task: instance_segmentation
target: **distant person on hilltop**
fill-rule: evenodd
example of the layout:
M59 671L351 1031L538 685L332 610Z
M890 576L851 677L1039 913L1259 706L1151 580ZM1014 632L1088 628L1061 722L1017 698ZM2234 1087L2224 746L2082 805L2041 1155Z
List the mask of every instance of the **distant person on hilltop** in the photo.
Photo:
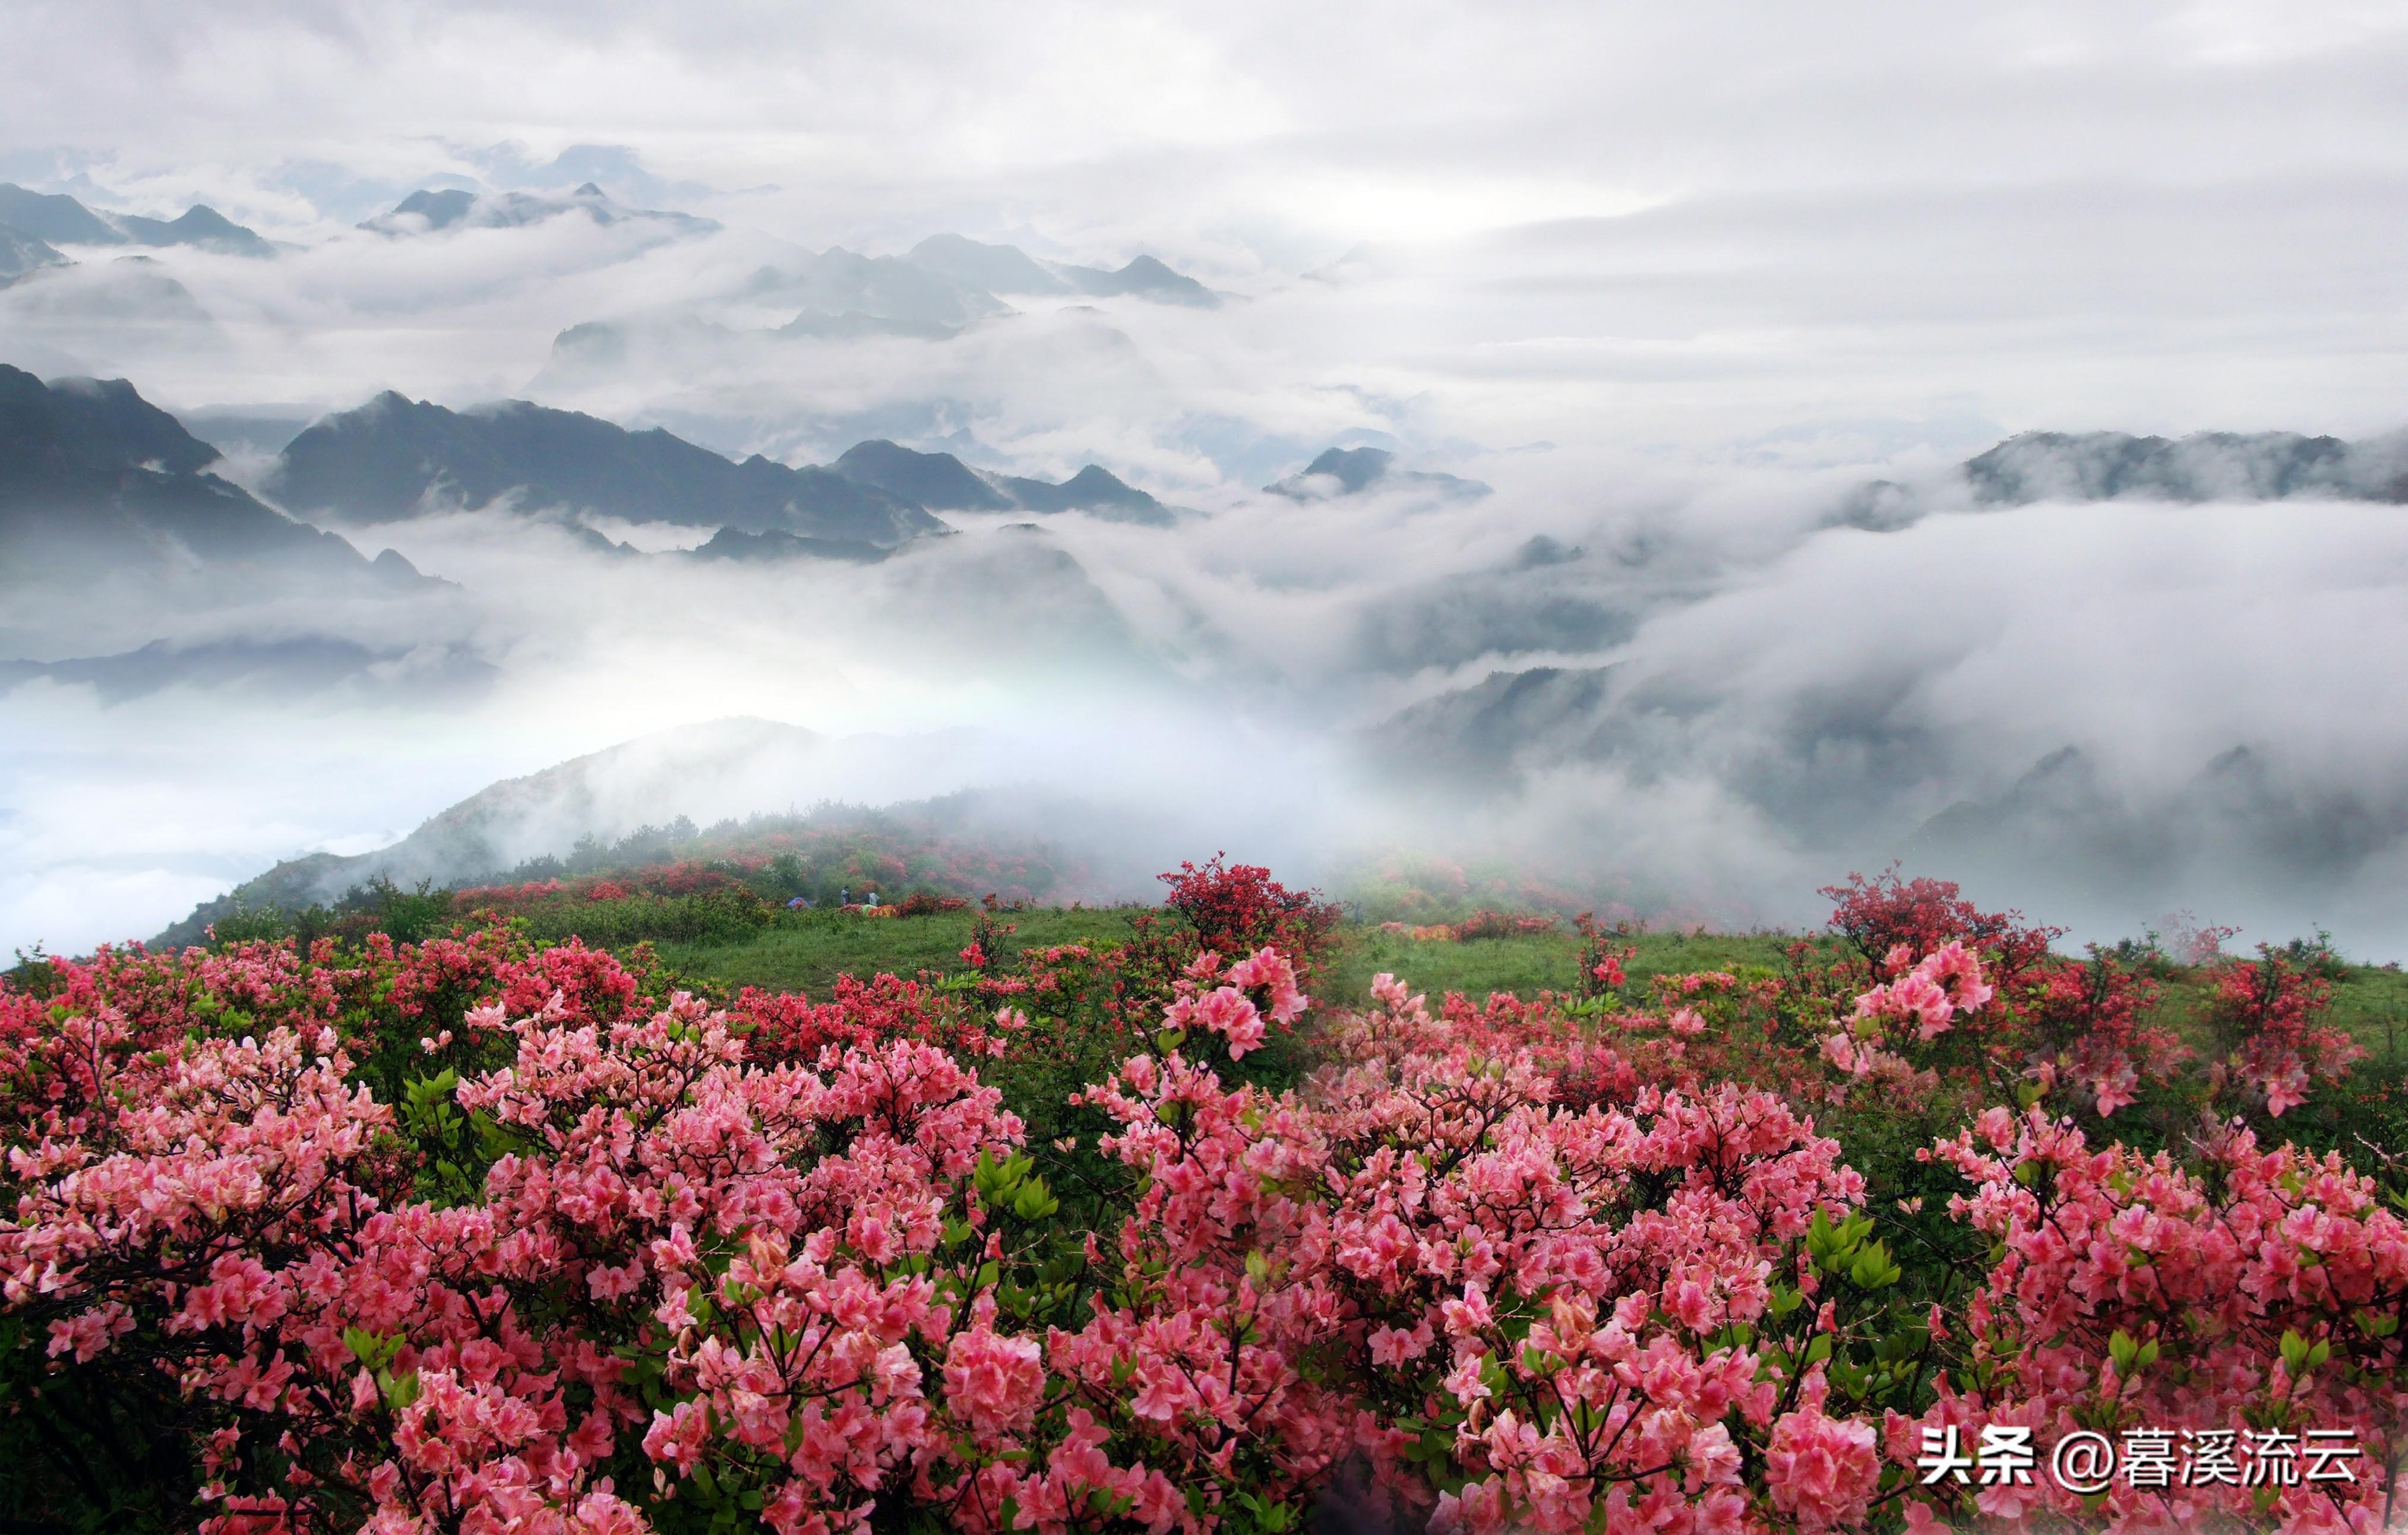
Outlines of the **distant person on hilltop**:
M851 904L849 886L840 887L839 895L839 907L847 906Z

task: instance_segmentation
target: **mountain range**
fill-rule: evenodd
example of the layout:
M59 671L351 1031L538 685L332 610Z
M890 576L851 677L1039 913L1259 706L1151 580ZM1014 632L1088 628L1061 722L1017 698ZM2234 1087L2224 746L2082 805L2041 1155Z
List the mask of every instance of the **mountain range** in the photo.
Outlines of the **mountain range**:
M446 508L480 509L501 503L519 512L585 512L634 521L789 533L892 546L918 534L943 531L943 524L924 509L823 468L795 469L756 455L738 463L659 429L632 432L594 417L513 401L457 412L387 391L357 408L317 420L288 443L264 483L267 495L298 514L375 524Z
M537 855L564 855L580 835L616 839L642 823L714 811L712 780L741 762L745 776L774 791L782 783L803 781L828 758L829 742L810 731L766 720L738 717L641 737L527 775L494 783L436 815L389 847L363 855L310 854L286 860L199 909L163 936L169 943L199 942L205 926L242 907L299 906L332 899L352 886L381 876L406 886L424 879L448 884L490 877Z
M222 576L274 584L299 579L314 589L396 593L432 585L391 549L370 560L340 535L295 521L210 472L220 452L188 433L173 416L149 404L124 380L62 379L49 384L19 369L0 363L0 590L59 591L76 578Z
M521 513L572 513L884 547L947 529L935 511L1077 510L1118 519L1167 524L1172 516L1158 501L1092 464L1065 483L981 474L948 453L921 453L883 440L859 444L829 466L791 467L754 454L739 463L658 428L634 432L595 417L513 401L456 411L387 391L360 407L317 420L287 444L264 483L267 494L292 511L351 522L387 522L449 507L477 509L500 504Z
M2151 501L2182 504L2320 499L2408 504L2408 431L2358 441L2285 432L2193 433L2178 438L2112 432L2072 433L2038 431L2017 433L1958 465L1937 485L1874 480L1852 490L1826 519L1828 524L1881 532L1898 531L1953 505L1948 492L1968 493L1975 508L1991 509L2047 502Z
M34 679L90 688L103 705L119 704L174 688L245 691L284 699L319 697L340 691L358 701L390 704L409 702L452 704L495 682L499 670L459 645L371 645L345 638L315 634L274 639L233 638L185 644L161 640L118 655L71 658L55 661L0 661L0 694Z
M2130 497L2183 502L2279 500L2306 495L2408 504L2408 433L2354 443L2340 438L2286 433L2200 433L2176 439L2107 432L2078 433L2030 432L2010 438L1964 463L1962 473L1982 505L2017 505L2044 500L2090 501Z
M1351 448L1330 448L1301 470L1262 488L1267 492L1303 502L1362 494L1376 490L1409 489L1453 499L1472 499L1491 493L1489 485L1441 473L1397 470L1394 454L1384 448L1365 447Z
M517 228L537 224L569 214L580 214L601 226L630 222L652 223L679 235L716 233L722 226L714 220L677 212L631 208L613 201L599 186L588 181L564 195L545 196L522 192L479 193L461 189L420 190L404 198L393 210L359 224L361 230L391 236L409 236L455 228Z
M1200 283L1149 256L1139 256L1118 270L1039 262L1014 247L988 245L948 234L928 238L902 256L866 256L839 247L797 261L759 268L749 279L742 295L759 302L796 304L802 311L779 334L835 338L880 333L941 339L972 324L1013 312L1001 296L1126 296L1197 307L1216 307L1221 300Z
M1139 255L1118 270L1040 262L1013 246L982 243L956 234L942 234L924 239L904 258L915 265L967 287L1001 294L1117 296L1126 294L1201 307L1217 307L1221 299L1199 282L1177 272L1151 255Z
M255 258L273 257L275 247L251 230L233 222L205 205L194 205L173 220L94 212L70 195L38 193L13 183L0 183L0 248L6 248L7 233L47 245L171 247L183 246Z
M67 264L67 258L45 242L9 227L0 225L0 287L5 287L22 277L46 267Z

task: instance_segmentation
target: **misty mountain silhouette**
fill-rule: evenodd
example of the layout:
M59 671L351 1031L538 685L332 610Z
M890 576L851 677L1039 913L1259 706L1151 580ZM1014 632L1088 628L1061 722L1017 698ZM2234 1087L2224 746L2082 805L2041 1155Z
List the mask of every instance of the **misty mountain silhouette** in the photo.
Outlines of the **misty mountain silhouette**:
M655 732L518 777L495 782L438 813L386 849L351 857L320 852L284 860L168 929L164 940L197 943L202 928L243 906L300 906L333 899L352 886L381 875L406 887L425 879L446 884L489 877L539 854L564 855L580 836L619 837L643 822L668 819L690 788L740 764L744 780L771 784L806 774L826 755L826 738L801 728L752 718L732 718Z
M1585 750L1596 716L1604 704L1612 668L1538 667L1517 672L1493 671L1482 681L1407 707L1359 735L1365 762L1385 776L1419 778L1461 789L1491 792L1516 780L1519 756L1536 746L1557 758L1576 758Z
M714 220L673 211L631 208L615 201L597 185L588 182L563 195L547 196L516 192L480 194L459 189L423 189L408 195L389 212L361 222L360 230L401 238L455 228L521 228L571 214L581 214L602 227L630 221L651 223L665 231L684 235L710 235L723 227Z
M1140 255L1116 271L1076 265L1061 265L1054 269L1081 291L1096 296L1133 294L1150 299L1201 307L1218 307L1221 299L1197 280L1178 273L1152 256Z
M35 678L92 687L104 705L121 704L176 687L250 689L286 700L348 689L373 702L456 702L462 694L480 690L500 676L496 668L459 647L435 645L378 649L348 639L313 635L274 640L235 639L183 646L161 640L123 654L46 662L0 661L0 692ZM388 550L380 559L397 561L401 557Z
M715 558L772 558L804 554L855 559L837 546L894 547L911 537L946 531L932 510L1088 512L1108 519L1168 526L1174 515L1153 497L1091 463L1067 482L984 475L946 453L921 453L881 439L858 444L829 466L788 467L757 455L738 463L658 428L634 432L597 418L513 401L457 412L387 391L359 408L317 420L288 442L265 484L268 494L288 509L355 522L393 521L443 509L501 506L530 514L584 512L646 522L791 535L800 543L730 540L711 549Z
M95 213L70 195L38 193L11 183L0 183L0 224L49 244L185 246L251 257L273 257L274 246L251 230L230 221L205 205L194 205L174 220Z
M856 444L830 465L838 474L915 502L933 510L993 511L1012 509L1017 504L949 453L922 453L882 439Z
M0 588L142 573L222 572L252 578L305 580L314 587L401 592L435 586L390 549L372 561L339 535L297 522L204 470L221 456L122 380L63 379L50 385L21 370L0 363Z
M1175 521L1173 514L1153 496L1127 484L1096 464L1087 464L1068 481L1056 483L1027 477L994 476L971 469L950 453L923 453L880 438L857 444L830 465L837 472L936 510L996 511L1016 509L1050 513L1082 510L1110 519L1168 527Z
M192 346L213 346L220 340L212 319L188 289L170 276L156 257L146 254L120 254L109 258L41 266L8 284L9 301L5 334L15 344L69 343L96 325L120 334L146 334Z
M1320 454L1303 470L1262 488L1266 491L1303 502L1363 493L1375 489L1411 488L1450 497L1474 498L1491 493L1489 485L1440 473L1397 470L1393 452L1368 447L1346 449L1333 447Z
M1010 313L1011 307L984 289L960 282L899 257L870 257L838 247L793 263L759 268L746 285L746 296L762 302L797 305L805 314L824 317L860 316L878 320L956 330L979 320Z
M927 237L912 248L905 259L916 265L964 285L1000 294L1062 294L1076 291L1068 280L1013 246L985 244L956 234L940 234Z
M114 245L127 243L127 235L70 195L38 193L12 183L0 183L0 222L33 237L55 244Z
M2200 433L2175 439L2106 432L2077 433L2030 431L2009 439L1967 462L1961 468L1978 501L1991 505L2014 505L2044 500L2092 501L2128 496L2183 502L2279 500L2300 494L2408 503L2408 433L2354 444L2339 438L2276 432L2253 433Z
M1200 283L1148 255L1140 255L1118 270L1037 261L1014 246L982 243L956 234L941 234L921 241L903 258L912 264L963 285L995 293L1051 295L1077 292L1094 296L1135 295L1154 301L1217 308L1221 299Z
M0 223L0 287L5 287L18 278L45 267L67 264L67 259L46 242Z
M1111 519L1168 526L1174 520L1171 513L1152 496L1128 485L1092 462L1059 486L1022 476L1000 476L996 481L1025 509L1041 512L1082 510Z
M839 560L857 563L876 563L894 552L891 548L866 542L804 536L775 530L752 533L724 526L704 544L687 553L687 559L722 560L766 563L796 559Z
M756 455L738 463L659 429L631 431L597 418L512 401L457 412L386 391L361 407L316 421L288 444L266 479L267 493L285 506L355 521L382 522L453 506L476 509L504 502L519 512L583 511L641 522L769 531L887 546L945 526L922 506L824 468L790 468Z
M874 335L886 335L939 341L953 338L963 327L932 320L894 318L852 311L833 315L807 309L773 332L780 336L823 340L853 340Z
M366 221L360 227L376 229L380 233L401 233L406 231L400 220L413 215L423 220L424 226L429 231L442 229L459 221L466 217L478 199L476 193L461 189L431 190L423 189L407 196L388 214Z
M275 247L251 230L235 223L206 206L196 205L173 220L161 220L135 216L122 216L116 220L135 244L152 247L187 246L255 258L273 257Z
M1902 851L1918 866L1959 871L2012 888L2068 886L2129 919L2144 918L2180 903L2209 912L2218 903L2271 895L2308 903L2330 899L2334 887L2383 868L2408 836L2408 803L2398 792L2307 789L2293 784L2259 752L2239 745L2217 755L2170 791L2139 797L2111 776L2093 754L2069 745L2042 758L2008 788L1985 799L1961 801L1927 819Z
M2328 499L2408 504L2408 431L2358 441L2285 432L2193 433L2178 438L2112 432L2071 433L2034 431L2012 436L1957 466L1954 475L1978 508L1998 508L2043 502L2157 501L2182 504ZM1823 525L1887 533L1910 527L1933 511L1963 508L1933 487L1875 478L1850 490L1825 517Z

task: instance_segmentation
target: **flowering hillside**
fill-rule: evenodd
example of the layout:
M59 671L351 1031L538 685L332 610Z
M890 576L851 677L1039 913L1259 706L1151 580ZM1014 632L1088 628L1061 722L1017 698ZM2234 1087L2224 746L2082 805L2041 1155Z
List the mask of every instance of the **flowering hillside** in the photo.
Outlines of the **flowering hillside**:
M1336 913L1256 869L1214 861L1169 875L1169 901L1115 942L1022 945L996 913L942 970L839 981L825 997L686 985L642 945L619 954L495 921L420 938L262 939L28 964L0 988L0 1125L12 1212L0 1224L0 1514L20 1527L290 1531L935 1530L1276 1535L1318 1521L1403 1530L2375 1529L2387 1518L2408 1414L2408 1241L2387 1089L2329 1018L2329 980L2285 950L2206 963L2200 1015L2170 1023L2151 955L2062 957L2038 931L1925 880L1838 888L1834 944L1799 944L1780 971L1631 974L1622 939L1585 921L1577 983L1532 996L1428 999L1384 974L1360 997L1316 997Z

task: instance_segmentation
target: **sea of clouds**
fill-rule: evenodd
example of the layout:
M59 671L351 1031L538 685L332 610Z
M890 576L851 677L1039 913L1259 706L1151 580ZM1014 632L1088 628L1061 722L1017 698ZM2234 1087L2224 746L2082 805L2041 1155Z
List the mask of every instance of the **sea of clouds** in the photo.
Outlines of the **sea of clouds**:
M1812 922L1816 885L1896 857L2095 937L2128 934L2180 907L2277 939L2323 921L2358 953L2406 956L2408 519L2399 506L2328 500L1975 504L1950 467L2019 430L2395 432L2408 417L2398 254L2408 233L2408 109L2394 89L2408 26L2381 13L2192 6L2043 8L1971 20L1878 5L1817 10L1432 7L1408 26L1383 7L1044 7L1002 21L947 9L729 7L707 27L668 7L29 7L0 19L0 49L53 63L0 103L0 178L154 216L203 200L284 246L270 261L189 250L73 251L78 266L0 291L0 359L48 376L122 377L204 432L211 415L301 421L390 388L454 406L518 397L801 463L883 435L1000 471L1059 477L1095 461L1189 514L1167 531L1076 517L949 516L962 534L870 568L681 561L673 531L602 525L652 558L604 557L556 525L456 511L355 533L454 587L400 604L247 596L170 612L50 593L0 622L29 659L116 654L149 643L345 637L407 668L469 655L491 670L477 687L175 688L122 701L45 681L0 696L0 946L146 934L282 856L377 847L481 786L647 732L738 715L926 745L759 787L739 769L650 818L1009 787L1097 805L1146 858L1232 851L1326 878L1379 847L1502 852L1579 873L1629 872L1720 921ZM755 278L835 246L891 256L943 230L1109 268L1151 252L1223 295L1212 309L1124 299L1026 298L951 337L787 338ZM396 238L354 227L423 186L558 196L591 179L620 204L715 219L716 235L578 217ZM1261 489L1336 444L1491 486L1469 500L1411 485L1302 504ZM1514 732L1456 702L1494 675L1544 667L1594 681ZM1843 512L1870 479L1912 486L1919 517L1876 532ZM260 485L274 432L230 444L222 473ZM624 338L604 365L555 345L593 323ZM1977 846L1931 827L1969 804L1990 829Z

